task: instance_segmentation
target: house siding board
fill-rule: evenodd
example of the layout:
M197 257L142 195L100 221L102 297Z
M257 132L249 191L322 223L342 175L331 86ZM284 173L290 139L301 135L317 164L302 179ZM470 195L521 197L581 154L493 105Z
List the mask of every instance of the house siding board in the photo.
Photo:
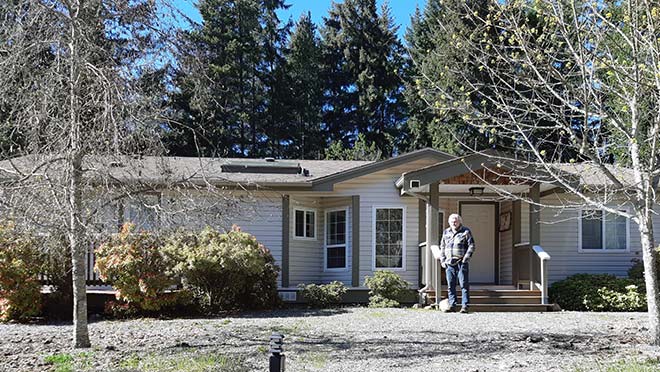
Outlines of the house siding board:
M290 226L289 269L289 287L295 287L300 284L316 283L320 282L323 268L323 258L322 253L323 237L324 215L319 198L290 195ZM313 239L303 239L295 237L295 210L299 208L315 210L316 225L315 236Z
M569 276L580 273L598 274L605 273L622 277L626 277L633 258L641 258L641 247L637 224L629 220L630 226L630 252L590 252L582 253L578 252L579 242L578 226L579 220L579 212L574 210L559 211L552 208L544 208L541 212L541 246L551 257L548 267L550 284L563 279ZM560 205L559 201L551 199L543 199L542 203Z
M419 265L418 248L418 199L413 197L402 197L393 183L405 172L437 163L436 159L427 159L413 162L353 179L336 184L334 189L336 195L350 196L355 195L360 195L360 222L361 226L360 237L360 285L364 287L364 276L373 276L373 206L394 207L406 207L405 224L405 256L405 268L396 272L414 288L418 288L418 269Z
M249 233L255 236L259 242L269 249L275 260L278 266L282 266L282 204L281 195L276 193L258 193L250 203L253 203L254 208L248 217L238 217L232 220L231 222L241 227L241 230ZM281 276L278 276L278 286L281 286Z
M499 261L500 269L499 271L500 275L500 284L512 284L512 263L513 235L513 230L511 227L510 229L499 233L500 241L500 263ZM508 201L500 203L500 214L508 212L512 212L512 202Z
M321 250L322 254L321 259L322 269L320 282L326 284L336 280L341 282L350 287L352 283L352 216L353 212L352 207L352 201L351 197L343 198L323 198L322 202L324 217L325 219L325 214L328 210L343 209L347 210L346 250L347 254L346 260L347 268L341 271L328 271L324 270L325 240L325 224L321 229Z
M529 242L529 235L530 205L525 202L521 202L521 238L520 243ZM543 221L543 214L540 220ZM541 230L544 229L542 225Z

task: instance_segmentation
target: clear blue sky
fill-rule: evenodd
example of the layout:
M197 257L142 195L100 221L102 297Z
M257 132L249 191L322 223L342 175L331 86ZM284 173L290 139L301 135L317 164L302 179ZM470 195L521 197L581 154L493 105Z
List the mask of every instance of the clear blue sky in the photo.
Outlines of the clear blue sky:
M327 15L333 1L331 0L289 0L285 2L291 5L290 8L279 13L281 19L286 20L290 17L296 22L301 15L310 11L314 22L320 26L323 17ZM399 35L403 36L406 28L409 24L411 15L415 12L416 5L423 9L427 0L388 0L391 11L391 15L399 26ZM201 18L195 6L197 0L173 0L174 5L189 17L195 21L200 22ZM379 5L386 1L378 0ZM340 0L335 0L335 2L343 2Z

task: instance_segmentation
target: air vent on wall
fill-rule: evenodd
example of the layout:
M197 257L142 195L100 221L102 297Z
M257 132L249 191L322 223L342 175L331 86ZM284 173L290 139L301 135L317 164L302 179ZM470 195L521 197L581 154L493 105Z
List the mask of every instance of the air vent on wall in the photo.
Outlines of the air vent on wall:
M411 180L410 183L410 188L419 188L421 184L420 180Z

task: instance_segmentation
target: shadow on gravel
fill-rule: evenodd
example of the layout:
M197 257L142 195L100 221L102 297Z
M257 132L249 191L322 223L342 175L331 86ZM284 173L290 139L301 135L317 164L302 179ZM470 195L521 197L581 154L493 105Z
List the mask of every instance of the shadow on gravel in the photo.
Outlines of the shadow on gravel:
M303 317L319 317L339 315L349 313L349 311L343 308L338 308L334 309L289 309L268 311L250 312L239 313L230 317L241 318L280 318Z
M289 342L290 347L298 351L311 351L318 350L320 346L326 351L349 351L343 355L350 359L362 359L367 355L371 358L415 358L434 357L440 355L455 355L460 356L468 354L475 358L484 357L495 354L502 354L534 351L557 356L573 353L584 355L593 355L606 353L624 344L639 344L644 342L638 337L628 337L614 338L599 334L572 335L549 333L494 333L479 335L456 335L431 331L426 331L415 333L410 333L410 341L401 340L401 335L384 336L377 339L355 341L350 339L326 337L322 338L310 338Z

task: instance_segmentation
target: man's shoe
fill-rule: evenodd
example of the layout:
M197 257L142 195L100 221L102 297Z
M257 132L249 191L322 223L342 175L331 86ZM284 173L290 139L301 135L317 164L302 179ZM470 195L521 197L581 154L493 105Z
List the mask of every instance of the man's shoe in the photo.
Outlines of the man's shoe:
M468 307L466 306L462 306L464 307L461 307L460 313L468 313Z

